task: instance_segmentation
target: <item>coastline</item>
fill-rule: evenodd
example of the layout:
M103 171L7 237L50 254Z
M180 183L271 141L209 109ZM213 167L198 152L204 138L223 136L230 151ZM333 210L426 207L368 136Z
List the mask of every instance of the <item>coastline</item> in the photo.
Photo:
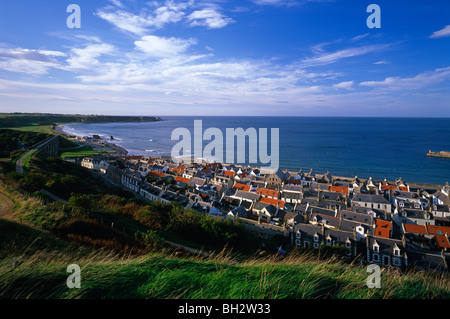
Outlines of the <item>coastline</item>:
M70 124L69 122L65 124L59 124L52 127L54 131L65 136L70 140L80 145L87 145L91 147L95 151L103 152L107 152L111 155L123 156L128 154L130 152L124 148L104 139L101 139L93 141L82 141L74 140L74 135L64 130L64 125Z

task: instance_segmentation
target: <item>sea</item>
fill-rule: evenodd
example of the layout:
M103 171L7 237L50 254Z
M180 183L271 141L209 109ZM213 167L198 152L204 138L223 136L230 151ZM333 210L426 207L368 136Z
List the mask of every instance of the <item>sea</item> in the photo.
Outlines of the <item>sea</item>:
M222 133L225 154L226 138L226 129L255 129L259 134L264 128L268 131L267 138L268 151L264 154L271 154L271 139L275 137L272 129L278 129L278 151L279 167L284 170L297 171L301 170L309 172L324 173L329 172L334 176L369 178L392 181L400 178L407 182L415 183L444 184L450 180L450 158L427 157L427 151L450 151L450 118L374 118L346 117L270 117L160 116L164 120L157 122L128 123L74 124L64 125L64 131L79 136L90 136L96 134L105 139L115 138L111 142L126 149L131 155L160 156L168 156L176 144L182 139L176 136L172 141L172 133L178 128L191 133L192 148L184 151L193 152L194 136L194 120L201 121L203 134L208 128L219 129ZM253 163L249 157L251 147L258 153L258 146L248 146L245 160L239 162L236 155L234 163L243 165L264 166L258 156L257 163ZM202 149L212 141L205 138L202 142Z

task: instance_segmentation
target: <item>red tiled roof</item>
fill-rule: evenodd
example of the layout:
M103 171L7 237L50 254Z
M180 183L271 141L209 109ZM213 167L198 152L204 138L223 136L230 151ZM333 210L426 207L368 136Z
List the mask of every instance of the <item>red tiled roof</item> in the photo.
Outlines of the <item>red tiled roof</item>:
M181 174L183 173L186 168L187 167L182 166L178 166L178 167L171 168L169 169L170 171L180 175Z
M434 238L434 239L436 243L439 248L450 248L450 244L446 236L440 235L436 235Z
M426 226L413 224L408 224L404 223L403 226L406 234L407 233L413 233L424 234L428 234Z
M350 194L349 193L348 187L334 186L330 186L330 189L328 190L332 191L346 194Z
M381 189L382 191L393 190L397 189L397 187L402 191L408 191L408 188L404 186L390 185L381 185Z
M149 173L158 177L164 177L165 175L164 173L155 171L153 170L152 169Z
M267 203L265 204L270 204L276 206L279 204L279 207L282 208L284 207L284 201L270 198L262 196L260 200L260 202Z
M376 223L375 234L376 237L390 238L390 233L392 226L392 222L383 220L381 219L376 219Z
M181 176L177 176L175 179L176 182L183 182L187 184L188 184L190 180L189 178L185 178Z
M427 225L426 227L427 231L429 234L444 235L445 235L446 232L449 236L450 234L450 227L446 226L431 225Z
M287 185L301 185L302 183L302 181L300 180L289 179L291 180L288 180L284 183Z
M223 175L228 176L234 176L235 174L235 172L231 170L232 171L225 171L224 170Z
M251 187L250 185L241 184L239 183L234 183L236 184L232 187L235 188L248 192L250 191Z
M257 191L257 193L262 195L263 196L267 196L278 197L279 192L277 190L273 190L264 188L259 188Z

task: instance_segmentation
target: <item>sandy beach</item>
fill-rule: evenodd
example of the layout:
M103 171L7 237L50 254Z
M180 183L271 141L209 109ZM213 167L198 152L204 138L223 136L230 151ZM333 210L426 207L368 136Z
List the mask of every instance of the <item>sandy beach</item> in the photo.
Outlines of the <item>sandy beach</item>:
M127 155L128 151L125 149L104 139L100 139L87 141L79 141L75 135L71 134L64 130L64 125L60 124L53 127L55 131L66 136L69 140L74 142L80 145L86 145L91 146L94 151L101 151L110 153L112 155L116 155L120 156Z

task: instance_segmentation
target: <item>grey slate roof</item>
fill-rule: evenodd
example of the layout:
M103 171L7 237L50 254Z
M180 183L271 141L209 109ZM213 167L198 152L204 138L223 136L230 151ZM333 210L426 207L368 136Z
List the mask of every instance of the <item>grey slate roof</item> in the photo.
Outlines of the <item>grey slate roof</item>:
M342 217L343 219L350 220L356 222L363 223L368 225L372 225L374 223L374 219L372 215L360 213L355 212L346 210L343 210L338 213L338 217Z
M382 204L390 204L389 202L384 196L380 195L374 195L368 194L358 193L354 195L352 201L362 202L366 202Z

